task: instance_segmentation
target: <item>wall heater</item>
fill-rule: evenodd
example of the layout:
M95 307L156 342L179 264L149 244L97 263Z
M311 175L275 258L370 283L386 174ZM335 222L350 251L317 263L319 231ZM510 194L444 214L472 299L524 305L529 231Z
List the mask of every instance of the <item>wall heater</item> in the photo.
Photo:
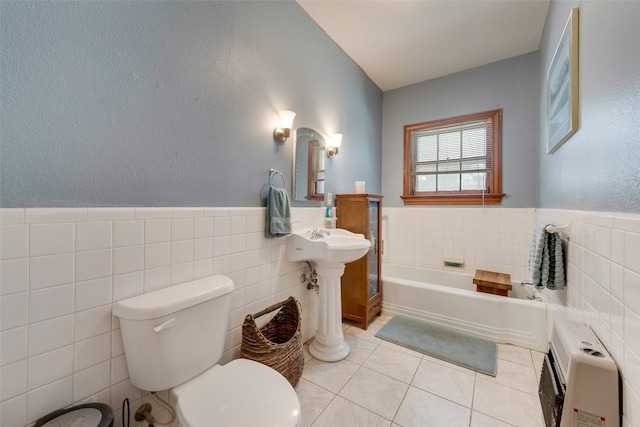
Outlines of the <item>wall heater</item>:
M556 321L554 325L549 350L544 359L539 387L539 395L545 420L546 427L620 427L620 402L618 370L614 361L594 333L585 324L566 321L562 322Z

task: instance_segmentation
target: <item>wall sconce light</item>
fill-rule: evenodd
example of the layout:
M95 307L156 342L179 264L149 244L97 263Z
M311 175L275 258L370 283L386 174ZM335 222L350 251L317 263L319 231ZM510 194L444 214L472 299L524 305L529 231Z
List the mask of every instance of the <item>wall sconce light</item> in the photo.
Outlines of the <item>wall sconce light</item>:
M293 123L294 118L296 114L295 112L288 110L279 110L280 118L280 126L274 129L274 139L279 143L284 143L289 136Z
M329 135L325 150L328 157L333 157L338 154L340 146L341 146L343 134L333 134Z

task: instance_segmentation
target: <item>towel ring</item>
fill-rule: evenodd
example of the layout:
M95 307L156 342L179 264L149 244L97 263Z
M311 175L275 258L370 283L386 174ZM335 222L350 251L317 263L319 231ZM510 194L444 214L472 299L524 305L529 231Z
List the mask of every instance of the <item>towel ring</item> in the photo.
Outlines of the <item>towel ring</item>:
M282 179L282 187L284 187L286 182L283 174L279 171L275 169L270 169L269 186L273 185L272 183L272 179L275 174L280 175Z

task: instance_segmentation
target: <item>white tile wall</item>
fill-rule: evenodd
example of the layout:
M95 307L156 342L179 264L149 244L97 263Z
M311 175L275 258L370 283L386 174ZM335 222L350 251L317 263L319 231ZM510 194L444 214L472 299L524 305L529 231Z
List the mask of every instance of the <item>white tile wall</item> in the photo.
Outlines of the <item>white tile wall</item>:
M74 223L56 223L54 224L32 224L30 227L30 240L29 245L31 257L37 256L69 253L74 251Z
M29 265L28 258L21 258L23 259L6 260L0 261L0 281L3 285L0 291L0 295L15 293L22 291L27 291L29 286Z
M473 208L383 208L384 262L406 264L429 268L443 268L443 259L464 260L464 271L472 274L477 269L500 271L511 274L513 279L525 279L527 275L526 269L532 228L536 220L535 209Z
M317 324L316 297L298 282L303 265L286 263L283 258L282 239L267 240L263 235L263 208L77 208L69 209L0 209L0 424L7 427L28 425L47 412L92 398L112 405L117 410L116 425L120 425L120 406L126 396L135 410L143 394L129 383L118 320L111 315L111 304L120 299L212 274L227 274L236 282L223 363L238 355L241 338L241 326L244 316L291 294L299 298L303 306L303 330L306 341ZM463 259L468 272L480 268L508 272L516 279L526 279L529 242L533 226L538 219L571 224L568 257L568 286L564 294L553 293L549 299L557 304L548 311L578 316L595 330L618 363L623 381L624 426L640 425L640 216L555 210L483 208L383 208L384 261L441 269L443 258ZM293 209L294 227L322 226L323 209Z
M0 256L3 260L10 259L20 258L29 256L29 244L28 233L29 229L28 225L17 224L13 225L4 225L0 231Z
M100 222L82 222L76 223L76 251L85 251L111 248L112 244L112 223L104 221Z
M71 209L0 209L0 425L7 427L31 425L40 417L54 410L91 399L110 404L116 409L116 426L121 425L120 410L123 400L128 396L133 412L141 403L142 393L129 383L118 319L111 315L112 304L121 299L213 274L228 274L236 284L223 364L239 355L242 323L246 315L292 295L300 300L303 308L303 337L307 341L315 330L317 311L315 293L306 289L298 280L304 266L300 263L290 264L283 259L283 239L266 239L263 234L264 208L75 208ZM323 209L293 208L294 227L322 226Z
M141 245L144 243L144 220L130 220L128 221L113 221L113 247L119 247Z
M74 261L73 252L68 254L54 255L38 257L29 257L30 270L29 279L30 289L33 290L70 283L74 282Z
M75 278L77 281L81 281L111 276L112 272L112 265L113 253L112 249L102 249L98 250L75 252Z
M527 262L531 232L536 221L543 220L559 224L570 223L568 232L570 239L567 251L567 289L562 292L544 291L548 301L550 321L562 316L576 317L591 326L617 362L622 378L624 427L640 425L640 215L539 209L419 208L383 208L383 237L385 241L384 262L400 263L430 268L441 268L444 257L465 260L465 270L470 273L479 268L510 273L515 280L528 279Z

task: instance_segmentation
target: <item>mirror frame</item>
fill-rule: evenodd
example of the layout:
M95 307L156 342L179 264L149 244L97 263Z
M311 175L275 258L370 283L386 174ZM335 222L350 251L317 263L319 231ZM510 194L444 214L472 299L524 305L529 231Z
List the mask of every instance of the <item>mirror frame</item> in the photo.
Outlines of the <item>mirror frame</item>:
M324 201L325 168L323 154L324 156L324 144L317 139L308 140L308 152L307 185L307 194L306 198L309 200ZM322 184L323 191L318 191L321 182Z

